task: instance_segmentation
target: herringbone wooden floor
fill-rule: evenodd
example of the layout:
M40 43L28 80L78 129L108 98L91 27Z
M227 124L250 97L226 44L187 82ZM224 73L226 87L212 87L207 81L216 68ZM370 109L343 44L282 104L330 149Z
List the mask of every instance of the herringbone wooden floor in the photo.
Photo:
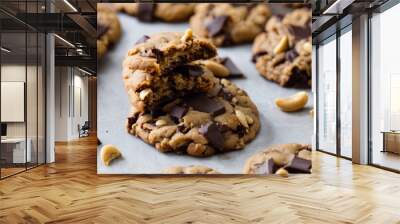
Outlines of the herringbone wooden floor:
M293 175L289 178L273 177L198 177L182 178L172 177L96 176L96 143L94 138L87 139L69 144L57 144L56 164L43 166L19 175L0 181L0 223L153 223L315 223L368 223L375 224L400 223L400 175L366 166L353 165L348 161L320 153L314 153L313 175Z

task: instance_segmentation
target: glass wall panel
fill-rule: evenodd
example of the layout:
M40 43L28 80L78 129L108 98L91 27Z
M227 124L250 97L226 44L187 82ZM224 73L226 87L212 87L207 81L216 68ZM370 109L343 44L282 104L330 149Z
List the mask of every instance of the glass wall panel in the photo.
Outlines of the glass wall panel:
M27 36L27 51L28 55L27 68L27 78L26 83L27 89L26 100L27 108L26 106L27 118L27 150L30 151L27 166L32 167L37 165L38 155L38 143L37 139L38 125L38 99L38 90L37 86L38 82L38 66L37 68L38 58L37 46L38 36L36 32L28 31Z
M26 76L27 72L26 59L26 34L24 30L23 32L2 32L1 35L1 85L1 123L2 127L1 152L2 169L1 171L2 177L8 176L25 170L27 161L29 161L31 151L27 151L26 130L26 108L25 104L26 94Z
M341 144L340 149L341 155L350 158L352 157L352 38L351 25L342 31L340 38L340 102L340 134Z
M399 58L400 46L397 41L400 39L400 32L394 27L398 27L398 21L400 21L400 4L399 4L382 13L374 15L371 19L372 42L371 51L371 64L372 68L371 79L371 97L370 101L371 125L372 155L372 163L378 165L398 170L400 170L400 76Z
M318 122L318 149L332 153L336 153L336 83L336 36L331 36L326 42L319 45L318 52Z

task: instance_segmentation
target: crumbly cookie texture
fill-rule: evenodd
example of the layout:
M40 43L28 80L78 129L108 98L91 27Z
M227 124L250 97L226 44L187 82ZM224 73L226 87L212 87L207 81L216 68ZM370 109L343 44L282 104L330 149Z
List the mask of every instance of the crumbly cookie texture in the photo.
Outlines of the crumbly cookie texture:
M311 10L304 8L295 10L283 17L275 16L270 19L266 25L264 32L257 36L253 44L252 52L253 54L253 61L261 75L267 79L275 82L285 87L292 87L309 88L311 85L311 60L312 55L311 32Z
M141 70L154 76L160 76L166 74L178 66L183 65L196 60L202 60L211 58L216 56L216 48L211 43L204 39L194 36L189 28L185 33L177 32L168 32L147 36L146 35L139 39L134 47L130 49L126 58L123 63L123 73L131 71Z
M194 11L195 4L191 3L131 3L115 3L117 8L121 11L136 17L140 20L144 22L151 22L159 20L167 22L179 22L188 21L191 15L193 15Z
M288 171L290 173L311 173L312 164L311 157L311 146L306 144L282 144L271 146L260 152L250 157L246 162L243 169L243 174L264 174L266 175L271 174L286 175L284 171ZM278 169L281 171L277 173Z
M121 35L121 29L119 20L112 7L107 4L103 3L98 3L97 6L97 56L102 57L106 52L109 47L113 44L117 42Z
M190 25L196 35L207 38L213 42L216 46L232 45L254 41L253 40L256 36L263 31L265 24L271 15L271 11L266 4L241 4L219 3L205 3L203 4L198 4L195 9L195 13L190 20Z
M166 75L162 76L155 76L143 70L138 70L124 69L123 78L125 87L132 105L139 111L148 112L161 104L169 101L178 97L182 97L188 93L207 92L213 89L216 85L217 81L212 72L207 69L204 65L193 63L190 64L180 65Z
M175 166L164 169L163 172L165 174L221 174L216 170L205 166L197 165L193 165L191 166Z
M242 149L246 143L254 139L260 127L258 112L256 107L247 94L231 82L225 79L219 80L212 90L205 94L203 93L191 94L176 99L163 105L158 108L147 113L139 113L134 109L131 115L127 120L127 129L129 133L138 137L147 143L153 145L161 152L171 152L199 157L204 157L219 153Z

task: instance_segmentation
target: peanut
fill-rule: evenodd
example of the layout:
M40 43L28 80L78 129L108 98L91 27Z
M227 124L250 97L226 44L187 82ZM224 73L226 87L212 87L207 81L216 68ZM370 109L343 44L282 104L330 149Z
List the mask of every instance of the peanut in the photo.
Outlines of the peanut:
M285 36L283 36L279 43L277 45L274 49L274 54L278 54L283 52L287 50L289 46L289 40L286 34Z
M225 77L229 76L230 72L226 67L216 62L209 60L205 61L203 63L215 76L224 78Z
M150 89L146 89L142 90L139 94L139 98L142 100L144 100L152 94L152 90Z
M193 39L193 33L191 29L187 29L184 34L181 38L181 41L184 42L188 41Z
M235 110L235 113L240 123L246 128L250 127L248 125L248 124L246 116L243 112L239 110Z
M282 168L279 169L274 173L282 177L288 177L289 175L288 171L286 169Z

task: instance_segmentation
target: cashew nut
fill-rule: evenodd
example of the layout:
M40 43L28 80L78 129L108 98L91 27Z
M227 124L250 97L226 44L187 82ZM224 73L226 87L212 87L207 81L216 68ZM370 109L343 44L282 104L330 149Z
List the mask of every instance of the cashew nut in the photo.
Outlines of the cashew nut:
M120 152L115 146L111 145L106 145L102 147L101 152L101 158L103 162L106 166L109 166L110 162L115 159L121 156L121 154Z
M301 91L289 97L285 98L277 98L275 101L276 106L277 106L283 111L288 112L292 112L300 110L306 105L308 100L308 96L307 92L303 91Z
M225 77L229 76L230 72L226 67L216 62L209 60L207 60L202 63L216 76L219 77Z
M285 49L288 49L289 45L289 40L287 35L283 36L279 43L277 45L274 49L274 54L278 54L287 50Z
M289 175L288 171L286 169L282 168L279 169L274 173L282 177L288 177Z

